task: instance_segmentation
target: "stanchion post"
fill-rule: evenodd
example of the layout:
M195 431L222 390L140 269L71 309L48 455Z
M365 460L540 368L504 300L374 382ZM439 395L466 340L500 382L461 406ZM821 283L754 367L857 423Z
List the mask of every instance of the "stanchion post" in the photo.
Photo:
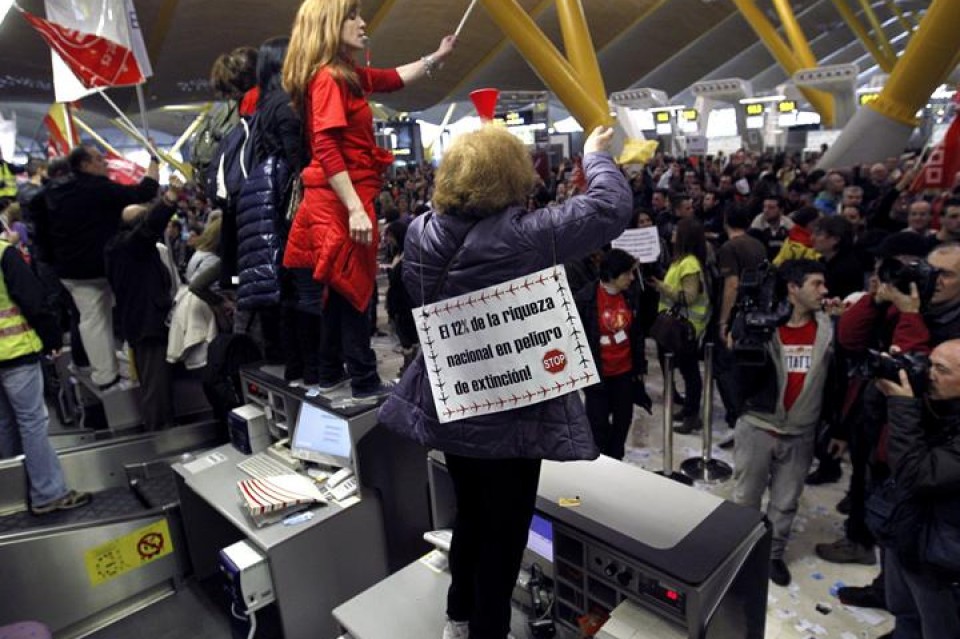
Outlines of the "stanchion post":
M673 409L674 367L673 363L674 355L667 352L664 356L663 372L664 376L663 387L664 404L663 427L663 469L659 472L665 477L688 485L692 484L692 480L682 473L674 472L673 455Z
M701 456L687 459L681 465L681 472L692 480L704 481L712 483L725 481L732 476L732 468L724 462L712 458L713 418L713 373L714 343L707 343L704 347L704 378L702 404L702 447Z

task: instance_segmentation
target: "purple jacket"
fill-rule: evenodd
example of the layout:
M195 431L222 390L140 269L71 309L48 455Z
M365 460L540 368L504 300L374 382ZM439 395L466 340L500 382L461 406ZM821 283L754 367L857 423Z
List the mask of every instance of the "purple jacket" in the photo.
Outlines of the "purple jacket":
M412 222L405 240L403 280L415 306L420 306L436 287L444 268L463 243L463 249L451 265L446 278L432 302L464 294L581 257L612 241L626 229L632 214L632 195L628 183L607 153L587 154L583 166L588 186L586 193L569 199L563 205L526 212L519 206L479 220L448 215L422 214ZM535 458L561 461L595 459L598 454L578 392L529 406L447 423L439 423L422 354L407 370L393 395L384 403L379 414L380 424L432 448L465 456L481 458Z

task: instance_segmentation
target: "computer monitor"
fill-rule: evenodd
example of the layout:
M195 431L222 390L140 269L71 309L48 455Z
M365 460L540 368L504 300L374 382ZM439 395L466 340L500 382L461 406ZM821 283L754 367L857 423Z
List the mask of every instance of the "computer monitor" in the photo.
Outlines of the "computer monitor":
M548 577L552 577L554 558L554 531L552 522L538 514L534 514L528 534L528 538L524 554L523 563L526 568L536 562Z
M291 455L302 460L335 467L352 467L351 458L352 447L348 422L340 416L322 409L304 400L301 406L291 441Z

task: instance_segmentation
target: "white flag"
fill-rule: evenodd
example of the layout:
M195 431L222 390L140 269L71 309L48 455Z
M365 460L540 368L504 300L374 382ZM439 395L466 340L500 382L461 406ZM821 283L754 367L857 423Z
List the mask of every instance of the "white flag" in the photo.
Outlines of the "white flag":
M7 120L3 118L2 113L0 113L0 150L4 159L9 162L13 160L16 150L17 125L15 111L11 119Z

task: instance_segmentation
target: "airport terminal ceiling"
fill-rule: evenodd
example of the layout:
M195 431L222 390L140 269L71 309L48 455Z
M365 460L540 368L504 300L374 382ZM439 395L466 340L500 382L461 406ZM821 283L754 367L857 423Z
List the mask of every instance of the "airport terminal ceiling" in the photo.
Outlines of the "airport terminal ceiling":
M581 0L608 93L632 87L653 87L692 104L689 87L699 80L738 77L752 81L756 91L773 90L787 78L730 0ZM146 86L148 109L211 100L207 79L210 66L218 54L240 45L256 45L269 37L288 33L298 4L287 0L134 0L155 73ZM479 4L462 33L458 49L436 78L413 89L381 97L388 109L416 112L441 104L464 100L471 89L490 85L503 90L542 90L544 85ZM431 52L444 34L454 30L468 4L468 0L365 0L361 8L371 34L371 61L376 66L394 66ZM20 136L30 136L53 99L49 53L46 45L13 10L0 27L0 111L17 110ZM860 0L808 0L790 3L820 64L858 63L865 83L879 71L874 61L839 16L834 1L844 2L865 21ZM882 0L871 4L896 52L901 52L909 39L894 9L917 21L931 2ZM554 0L517 0L562 52L563 48ZM151 126L177 136L193 118L189 113L152 113ZM137 112L133 90L112 90L110 94L131 113ZM87 98L82 106L87 110L107 114L106 105L97 98ZM20 0L19 4L28 11L43 15L43 0ZM778 21L770 0L756 0L775 25ZM443 110L431 109L425 119L440 121Z

